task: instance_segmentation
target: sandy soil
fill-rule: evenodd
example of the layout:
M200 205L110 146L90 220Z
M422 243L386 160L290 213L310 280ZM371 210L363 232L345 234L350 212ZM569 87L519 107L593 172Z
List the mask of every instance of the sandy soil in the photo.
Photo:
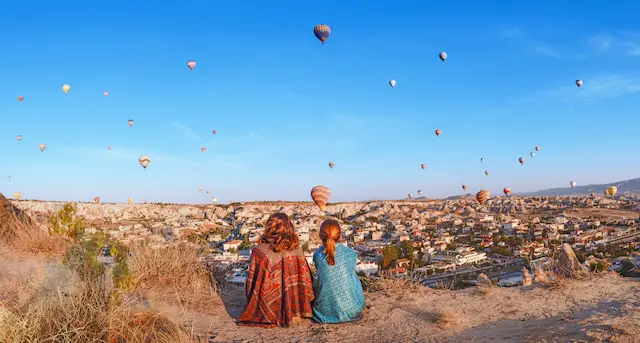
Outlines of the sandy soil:
M570 217L585 218L595 216L605 217L619 219L639 219L639 214L635 212L629 211L611 209L597 208L576 208L572 210L565 213Z
M223 307L209 315L204 315L161 304L153 304L155 308L179 318L185 325L193 327L193 331L203 333L201 342L553 342L640 342L640 280L620 278L616 275L603 275L584 281L567 281L553 287L538 285L516 288L494 288L485 294L471 288L460 291L433 290L422 288L413 290L393 289L366 294L367 307L363 321L337 325L320 325L304 319L290 328L265 329L236 326L233 319L243 310L243 298L241 289L229 289L223 293Z

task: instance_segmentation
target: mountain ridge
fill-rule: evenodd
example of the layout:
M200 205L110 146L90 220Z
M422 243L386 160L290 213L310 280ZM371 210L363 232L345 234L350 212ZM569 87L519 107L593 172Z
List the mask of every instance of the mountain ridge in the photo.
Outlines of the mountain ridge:
M610 186L617 186L617 194L640 194L640 178L635 178L626 180L602 184L591 184L582 186L578 185L574 188L570 187L563 187L551 188L530 192L514 193L514 195L527 196L554 196L585 195L589 195L593 193L597 195L602 195L605 189Z

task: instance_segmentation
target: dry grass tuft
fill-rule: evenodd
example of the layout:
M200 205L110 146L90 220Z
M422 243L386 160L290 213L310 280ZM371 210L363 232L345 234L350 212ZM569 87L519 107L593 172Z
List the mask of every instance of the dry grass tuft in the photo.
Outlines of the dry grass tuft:
M66 295L61 292L35 299L23 308L6 314L4 320L0 324L0 342L43 342L47 341L64 343L81 342L114 342L140 343L144 342L175 343L188 342L188 334L176 324L165 317L152 313L135 313L118 303L115 299L104 295L97 285L85 282L81 285L71 294Z
M435 314L434 323L435 321L436 325L442 329L449 329L453 328L457 326L459 322L459 320L455 313L447 310L443 310Z
M364 291L372 293L380 291L401 290L414 290L419 288L420 286L414 282L404 279L400 279L389 277L382 276L380 277L373 277L361 276L360 278Z
M128 262L132 273L138 279L134 288L151 296L189 309L200 310L208 312L221 303L212 286L209 273L205 266L199 260L199 248L184 244L173 245L156 249L152 248L144 241L130 246Z
M473 291L473 294L480 296L485 296L491 293L491 287L487 286L476 286Z
M10 310L18 309L28 302L36 293L43 283L44 277L44 268L42 264L34 263L24 263L0 260L0 308L4 308Z

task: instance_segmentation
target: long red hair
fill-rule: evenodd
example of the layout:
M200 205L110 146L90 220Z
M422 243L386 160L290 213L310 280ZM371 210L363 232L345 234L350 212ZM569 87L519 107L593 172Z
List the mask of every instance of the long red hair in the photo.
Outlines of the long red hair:
M323 243L323 253L325 254L328 265L335 265L335 255L336 243L341 240L341 230L338 221L331 219L323 221L320 227L319 235Z
M263 233L259 240L262 243L270 244L271 249L275 252L279 252L283 250L291 250L299 248L299 239L295 231L293 224L287 215L283 213L273 213L268 219Z

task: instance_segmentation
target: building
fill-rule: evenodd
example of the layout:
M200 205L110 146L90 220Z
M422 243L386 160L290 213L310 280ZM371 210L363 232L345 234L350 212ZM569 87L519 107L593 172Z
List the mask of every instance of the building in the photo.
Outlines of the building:
M236 250L237 251L239 247L243 242L240 240L231 240L233 241L225 242L223 245L223 247L224 251L228 251L232 249Z

